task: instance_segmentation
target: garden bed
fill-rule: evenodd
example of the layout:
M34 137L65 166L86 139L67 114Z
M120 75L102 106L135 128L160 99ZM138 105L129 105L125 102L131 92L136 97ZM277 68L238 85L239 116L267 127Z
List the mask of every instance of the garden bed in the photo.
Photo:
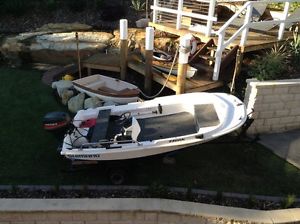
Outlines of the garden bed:
M167 187L157 184L153 184L149 187L143 186L113 186L103 185L98 186L94 185L92 186L86 185L64 186L51 186L47 185L41 186L0 186L0 198L62 198L66 199L67 198L154 198L171 199L176 200L218 205L261 210L271 210L291 208L300 208L300 199L298 199L293 195L289 195L286 197L277 197L231 193L226 193L188 188L183 188Z

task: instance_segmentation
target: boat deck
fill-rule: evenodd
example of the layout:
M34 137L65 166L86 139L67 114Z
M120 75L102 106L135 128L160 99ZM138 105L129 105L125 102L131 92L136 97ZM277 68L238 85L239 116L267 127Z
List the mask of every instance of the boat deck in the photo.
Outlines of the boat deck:
M273 30L267 31L263 31L251 29L249 30L247 38L247 42L245 46L241 48L242 52L248 52L260 50L270 48L274 46L274 44L278 43L278 32L275 27ZM211 39L214 39L217 44L217 37L211 36L213 37L207 37L201 33L189 30L187 26L182 26L181 30L177 30L175 24L177 23L154 23L150 22L150 26L155 28L169 33L177 35L182 36L188 33L192 33L195 36L201 39L202 42L207 42ZM239 27L231 26L226 31L226 39L230 38L238 29ZM282 41L283 42L293 37L292 31L285 31ZM229 47L233 47L240 44L241 37L240 36L230 44ZM213 30L218 30L224 23L218 23L213 26Z
M115 54L111 54L100 53L96 54L83 61L82 66L88 69L88 75L91 75L91 69L97 69L115 72L120 72L120 56Z
M139 124L141 128L141 131L138 137L138 141L142 141L162 139L166 138L177 137L197 133L200 128L210 127L218 125L220 122L217 114L213 104L200 104L194 106L195 115L188 112L182 112L168 115L146 118L142 119L138 119Z

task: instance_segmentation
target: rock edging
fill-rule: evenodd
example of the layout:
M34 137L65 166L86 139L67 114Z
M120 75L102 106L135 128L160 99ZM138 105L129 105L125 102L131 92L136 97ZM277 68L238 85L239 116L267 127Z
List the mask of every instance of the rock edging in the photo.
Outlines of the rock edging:
M60 190L69 191L73 190L84 191L89 190L102 191L106 190L115 191L131 190L140 191L144 191L150 188L147 186L142 186L120 185L0 185L0 191L15 191L16 189L30 191L47 191ZM278 196L254 195L226 192L222 192L223 197L243 199L249 199L250 197L254 199L275 202L279 202L283 201L286 197ZM189 190L193 194L198 194L212 196L216 196L221 192L213 191L209 190L197 189L192 188L192 189L180 187L166 187L170 192L177 193L187 193ZM300 198L295 198L295 203L300 203Z

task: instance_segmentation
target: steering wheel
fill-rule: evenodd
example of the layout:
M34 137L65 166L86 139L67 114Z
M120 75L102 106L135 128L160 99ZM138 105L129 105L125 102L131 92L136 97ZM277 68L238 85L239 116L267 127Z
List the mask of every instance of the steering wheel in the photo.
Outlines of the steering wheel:
M131 112L127 111L127 112L122 113L117 121L119 123L124 123L130 119L131 119Z

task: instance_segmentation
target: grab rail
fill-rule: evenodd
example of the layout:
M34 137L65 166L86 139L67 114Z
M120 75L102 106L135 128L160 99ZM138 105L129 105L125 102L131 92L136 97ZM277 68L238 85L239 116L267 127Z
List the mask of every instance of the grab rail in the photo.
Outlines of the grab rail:
M299 18L294 19L290 20L287 19L290 5L291 2L295 2L298 0L264 0L262 1L251 1L247 2L227 21L216 33L218 37L217 49L215 56L215 64L213 74L213 80L217 81L219 77L220 68L223 50L230 44L240 36L241 36L240 45L242 47L246 46L248 31L249 33L249 28L254 27L254 25L258 23L263 24L269 24L271 23L275 25L281 24L278 31L278 40L282 40L285 27L285 24L289 22L294 22L299 21ZM264 21L254 22L251 20L252 16L253 8L254 5L263 4L269 4L272 3L285 3L285 4L281 20ZM238 18L241 13L246 10L246 14L245 16L243 25L227 40L225 40L225 36L227 28L232 24L234 20Z
M120 140L118 141L102 141L89 143L85 143L80 146L80 150L84 150L84 148L89 147L99 147L101 145L109 144L109 145L113 144L128 143L134 143L141 144L137 141L131 140ZM106 149L110 149L108 148L106 147Z
M153 23L157 23L157 16L159 11L168 13L172 14L176 16L176 28L178 31L181 27L181 21L183 16L200 19L207 21L206 30L205 28L204 32L206 36L210 36L212 32L212 23L216 21L217 21L217 17L215 17L215 10L216 0L197 0L197 2L201 2L209 4L208 13L207 15L203 14L195 13L187 11L185 11L184 6L184 0L178 0L176 6L176 2L172 3L173 8L174 6L178 7L176 9L172 8L164 7L160 6L158 0L154 0L152 5L151 8L153 11Z

